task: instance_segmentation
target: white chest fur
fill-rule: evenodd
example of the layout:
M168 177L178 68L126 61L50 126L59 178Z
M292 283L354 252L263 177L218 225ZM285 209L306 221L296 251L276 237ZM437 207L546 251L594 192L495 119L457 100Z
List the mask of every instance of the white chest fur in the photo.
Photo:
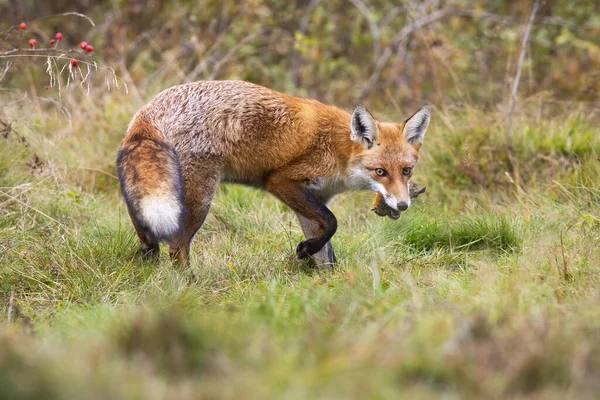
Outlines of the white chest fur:
M343 180L339 178L334 179L321 177L312 180L308 183L307 187L320 199L325 202L326 202L334 196L345 191L349 190L349 188Z

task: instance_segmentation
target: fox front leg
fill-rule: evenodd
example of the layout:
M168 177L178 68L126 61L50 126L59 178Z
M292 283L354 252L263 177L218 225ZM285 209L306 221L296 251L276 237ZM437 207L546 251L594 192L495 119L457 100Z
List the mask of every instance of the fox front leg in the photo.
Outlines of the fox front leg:
M335 233L337 229L337 219L322 201L303 184L297 181L291 180L282 174L274 174L268 178L266 185L266 189L287 205L298 214L309 221L314 227L311 231L313 236L302 242L297 246L296 251L298 259L304 259L312 256L321 251Z
M321 250L311 256L317 266L322 267L332 266L336 263L336 259L333 247L331 241L328 241ZM309 239L317 236L319 228L318 224L314 223L315 222L309 220L298 213L296 213L300 224L306 238Z

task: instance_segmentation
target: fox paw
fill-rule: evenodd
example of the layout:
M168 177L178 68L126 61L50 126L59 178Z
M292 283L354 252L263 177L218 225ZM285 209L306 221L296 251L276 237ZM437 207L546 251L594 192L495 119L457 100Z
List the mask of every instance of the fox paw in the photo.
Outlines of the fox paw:
M327 242L327 244L319 251L312 256L312 257L317 267L332 267L336 264L337 260L331 242Z
M296 249L296 254L298 259L300 260L308 258L320 250L315 248L315 242L313 239L309 239L300 243L299 243Z
M138 252L141 255L143 259L148 260L157 259L159 256L159 249L158 245L153 245L155 246L142 246Z

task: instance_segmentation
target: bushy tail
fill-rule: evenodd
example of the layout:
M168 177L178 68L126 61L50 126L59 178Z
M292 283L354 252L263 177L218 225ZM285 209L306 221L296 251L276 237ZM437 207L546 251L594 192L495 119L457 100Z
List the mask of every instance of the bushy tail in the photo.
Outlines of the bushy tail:
M130 125L117 157L117 167L121 190L126 202L129 213L138 232L148 236L152 242L164 240L168 241L183 229L186 211L184 200L183 184L179 159L173 147L162 132L155 127L152 123L143 117L137 116Z

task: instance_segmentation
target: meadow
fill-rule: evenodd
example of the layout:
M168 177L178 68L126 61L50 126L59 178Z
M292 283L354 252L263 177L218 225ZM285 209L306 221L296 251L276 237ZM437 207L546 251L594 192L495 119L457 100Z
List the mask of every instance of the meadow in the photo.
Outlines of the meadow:
M107 89L102 77L88 89L76 84L42 93L48 78L41 64L32 63L5 84L21 89L2 91L0 140L0 399L189 399L206 398L279 399L500 398L533 399L596 398L600 392L600 131L599 101L535 88L528 79L511 118L513 137L507 152L507 103L485 102L457 67L439 67L449 75L447 86L458 89L448 98L414 96L397 103L384 89L363 100L379 120L404 120L426 101L433 106L433 117L413 180L428 188L396 222L371 213L374 193L344 193L330 204L340 224L333 241L339 263L332 269L318 269L295 259L295 247L304 237L293 213L269 194L237 185L221 185L208 218L194 241L190 269L174 268L163 245L158 261L143 260L138 253L138 242L117 186L115 156L130 117L160 90L183 79L177 71L142 85L142 67L153 72L152 58L142 58L116 72L130 86ZM278 81L283 71L274 67L255 81L280 90L332 102L347 86L345 79L329 80L330 89L293 89L290 80ZM260 67L234 62L217 77L252 79ZM336 104L350 110L359 90ZM300 72L310 76L315 60ZM515 64L518 44L511 59Z

